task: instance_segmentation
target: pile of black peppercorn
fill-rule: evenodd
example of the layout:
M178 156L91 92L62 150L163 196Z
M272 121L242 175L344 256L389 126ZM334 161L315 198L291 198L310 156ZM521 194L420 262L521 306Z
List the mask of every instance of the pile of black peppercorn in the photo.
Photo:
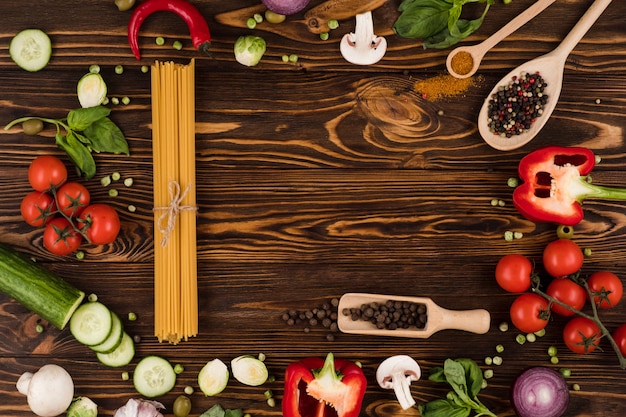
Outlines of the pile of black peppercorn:
M425 327L427 320L427 309L425 304L406 301L388 300L384 303L366 303L361 305L360 308L346 308L342 310L342 315L350 317L354 321L362 320L371 322L379 329L393 330L400 329L407 329L413 327L421 330Z
M539 72L531 74L523 73L518 77L513 77L509 84L500 87L496 93L492 94L488 104L488 123L491 133L505 137L511 137L522 133L528 130L537 118L541 116L548 97L544 92L547 84Z
M323 303L318 307L302 311L296 310L290 310L283 313L282 318L289 326L299 325L303 325L304 332L308 333L315 327L321 327L328 330L326 337L327 341L335 341L335 335L338 331L337 317L338 317L337 309L339 302L339 298L335 298Z

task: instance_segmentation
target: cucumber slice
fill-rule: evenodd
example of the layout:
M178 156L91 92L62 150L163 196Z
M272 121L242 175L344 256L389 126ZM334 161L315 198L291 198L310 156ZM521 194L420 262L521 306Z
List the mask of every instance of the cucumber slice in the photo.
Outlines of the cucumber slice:
M135 348L133 339L128 334L124 332L120 344L116 349L109 353L101 353L97 352L96 355L97 359L103 364L110 367L120 367L128 365L132 360L135 354Z
M77 341L88 346L94 346L102 343L107 339L111 332L113 325L112 312L102 303L96 301L86 303L80 306L71 317L69 326L70 331Z
M176 374L172 365L165 359L159 356L152 355L144 358L137 364L133 376L133 380L134 386L138 393L146 397L151 398L157 397L166 394L173 389L176 381Z
M229 377L229 372L227 367L221 359L216 358L206 363L204 367L200 371L198 375L198 384L202 392L207 396L213 396L218 394L226 388Z
M124 335L124 330L122 322L118 316L118 315L111 311L112 317L112 328L110 333L106 340L98 345L90 346L93 351L100 353L110 353L116 349L121 343Z
M14 62L21 68L30 72L35 72L44 68L48 63L51 57L52 49L51 41L46 33L39 29L25 29L18 33L11 41L9 48L10 55Z

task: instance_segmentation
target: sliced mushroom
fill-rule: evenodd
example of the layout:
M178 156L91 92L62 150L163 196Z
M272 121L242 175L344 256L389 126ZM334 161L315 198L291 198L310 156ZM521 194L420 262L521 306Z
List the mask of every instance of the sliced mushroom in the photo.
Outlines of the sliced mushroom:
M346 34L342 39L340 45L340 50L343 56L348 62L359 65L370 65L376 63L384 56L387 46L387 42L385 38L376 36L374 33L372 11L356 15L356 23L354 32Z
M415 405L415 401L412 396L410 390L410 385L412 381L417 381L421 376L421 370L417 362L407 355L397 355L388 358L381 363L378 368L376 374L377 381L380 386L385 389L393 389L401 407L405 410Z

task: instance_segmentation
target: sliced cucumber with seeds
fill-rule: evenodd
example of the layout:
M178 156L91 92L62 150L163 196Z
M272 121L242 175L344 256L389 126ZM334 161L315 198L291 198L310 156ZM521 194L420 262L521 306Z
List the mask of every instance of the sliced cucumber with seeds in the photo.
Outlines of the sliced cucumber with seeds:
M124 330L122 322L117 314L111 311L112 317L112 326L111 331L109 335L105 341L97 345L91 346L89 347L94 351L100 353L110 353L114 351L122 342L124 334Z
M132 360L135 354L135 349L134 342L131 336L124 332L121 342L116 349L109 353L96 353L97 359L103 364L110 367L120 367L128 365Z
M176 374L172 365L165 359L159 356L152 355L143 358L136 366L133 375L133 380L134 386L138 393L146 397L151 398L157 397L166 394L173 389L176 381Z
M52 49L51 41L46 33L39 29L25 29L18 33L11 41L9 48L10 55L14 62L21 68L27 71L34 72L41 70L47 65L51 57Z
M93 346L101 344L107 339L111 332L113 327L113 323L112 312L102 303L96 301L86 303L80 306L74 313L71 318L69 323L70 331L77 341L88 346Z

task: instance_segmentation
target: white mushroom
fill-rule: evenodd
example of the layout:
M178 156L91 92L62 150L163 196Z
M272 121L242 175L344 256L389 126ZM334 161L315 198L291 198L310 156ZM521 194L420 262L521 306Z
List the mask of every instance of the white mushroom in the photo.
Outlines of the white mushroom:
M34 413L41 417L55 417L65 412L72 402L74 395L74 386L72 378L66 370L58 365L50 364L42 366L35 374L28 372L21 375L16 384L18 391L27 397L28 405Z
M410 382L419 380L421 376L421 369L415 360L406 355L396 355L388 358L381 363L378 368L376 374L377 382L382 388L389 389L393 389L402 408L405 410L413 406L415 403L410 391Z
M346 34L342 39L340 45L340 50L343 56L348 62L359 65L370 65L376 63L384 56L387 46L387 40L383 37L379 37L374 34L373 20L371 11L356 15L356 23L354 32Z

